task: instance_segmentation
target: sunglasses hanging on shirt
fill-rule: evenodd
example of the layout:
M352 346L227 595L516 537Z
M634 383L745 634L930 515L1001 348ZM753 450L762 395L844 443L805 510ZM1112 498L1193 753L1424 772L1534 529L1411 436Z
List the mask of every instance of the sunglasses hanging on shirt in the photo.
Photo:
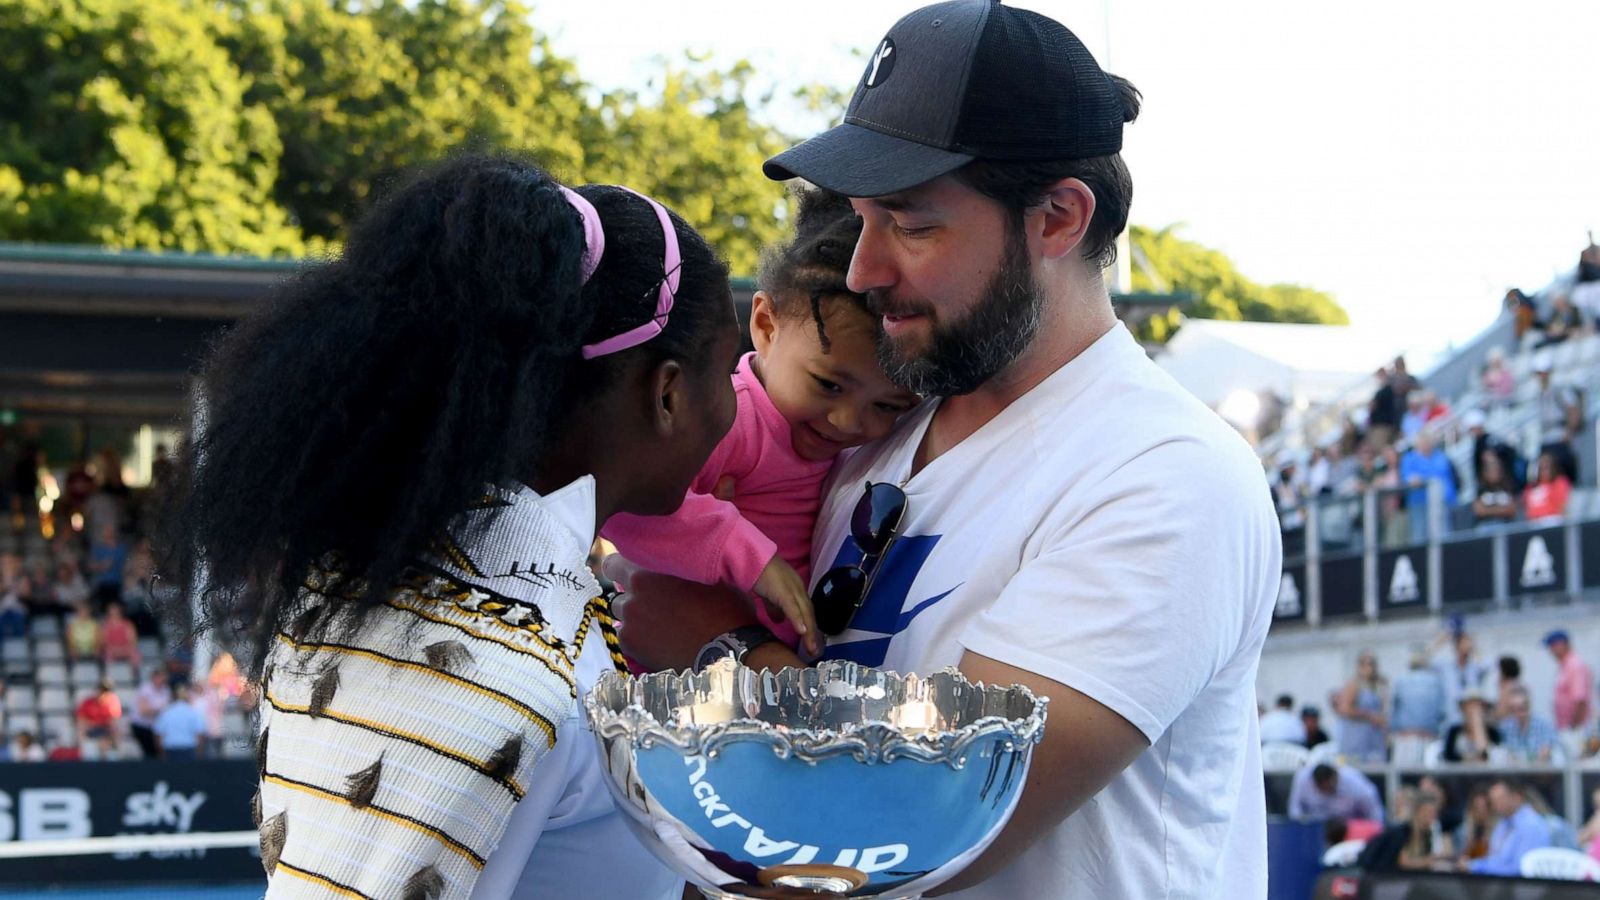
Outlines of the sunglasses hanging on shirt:
M866 482L864 494L857 504L851 518L851 537L864 555L858 564L832 568L821 577L811 595L819 628L828 636L835 636L847 629L870 591L873 580L883 560L896 539L907 511L907 498L903 490L894 484Z

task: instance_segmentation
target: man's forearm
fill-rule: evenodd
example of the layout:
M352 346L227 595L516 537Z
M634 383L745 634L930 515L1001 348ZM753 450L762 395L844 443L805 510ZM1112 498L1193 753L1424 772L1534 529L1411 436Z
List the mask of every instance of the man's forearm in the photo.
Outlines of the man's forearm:
M746 667L757 670L769 669L776 671L785 668L805 668L808 664L785 644L780 641L773 641L754 648L747 656L743 663Z

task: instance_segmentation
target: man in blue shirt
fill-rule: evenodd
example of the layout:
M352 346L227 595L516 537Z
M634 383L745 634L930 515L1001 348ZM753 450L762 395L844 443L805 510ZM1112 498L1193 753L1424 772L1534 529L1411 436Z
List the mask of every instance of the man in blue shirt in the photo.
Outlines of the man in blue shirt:
M1477 874L1508 876L1521 876L1521 858L1529 851L1550 846L1551 836L1548 824L1526 801L1524 788L1516 782L1500 779L1492 785L1488 796L1491 807L1500 820L1491 836L1488 856L1462 865L1465 870Z
M1557 751L1558 736L1554 726L1550 721L1532 714L1530 699L1525 688L1518 687L1509 689L1505 705L1509 715L1499 723L1502 746L1521 762L1536 763L1551 763Z
M1472 636L1462 631L1457 633L1443 632L1433 645L1435 649L1447 643L1453 644L1453 652L1443 651L1434 659L1433 666L1439 674L1445 691L1444 702L1445 726L1461 722L1460 703L1462 696L1470 691L1483 691L1487 689L1490 666L1478 658Z
M159 741L163 759L187 761L197 759L200 742L206 730L204 716L190 703L190 690L188 684L178 684L174 691L174 701L162 711L153 723L152 729Z
M1439 738L1445 717L1444 709L1446 692L1440 673L1431 666L1427 652L1420 647L1413 649L1409 670L1396 678L1391 688L1391 712L1390 717L1391 759L1395 764L1417 766L1424 764L1428 745Z
M1314 821L1335 818L1369 820L1381 823L1385 820L1382 801L1375 784L1359 771L1348 766L1321 764L1314 767L1306 767L1297 772L1291 786L1289 813L1292 818L1302 821Z
M1439 672L1431 666L1427 654L1419 649L1412 652L1409 670L1395 679L1391 691L1392 713L1390 719L1391 732L1416 734L1430 740L1437 738L1445 720L1446 690Z
M1401 458L1400 474L1403 485L1409 488L1406 497L1406 507L1410 522L1412 543L1421 543L1427 540L1428 489L1431 482L1438 482L1442 491L1444 508L1447 512L1456 505L1457 497L1455 468L1442 448L1437 447L1434 433L1426 428L1416 436L1414 448Z

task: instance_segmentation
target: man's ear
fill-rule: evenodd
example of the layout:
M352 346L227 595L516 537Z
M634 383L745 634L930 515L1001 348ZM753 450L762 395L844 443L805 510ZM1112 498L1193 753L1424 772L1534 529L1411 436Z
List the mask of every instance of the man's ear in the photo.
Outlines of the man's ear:
M657 435L664 438L671 437L684 423L689 404L687 373L677 360L667 360L660 363L651 370L649 395L651 399L650 422Z
M777 314L773 298L767 292L758 290L753 296L750 317L750 335L754 349L763 357L768 354L776 335L779 325Z
M1076 178L1066 178L1058 182L1048 191L1042 204L1043 224L1040 236L1042 255L1048 259L1062 258L1075 251L1085 238L1096 208L1096 198L1088 185Z

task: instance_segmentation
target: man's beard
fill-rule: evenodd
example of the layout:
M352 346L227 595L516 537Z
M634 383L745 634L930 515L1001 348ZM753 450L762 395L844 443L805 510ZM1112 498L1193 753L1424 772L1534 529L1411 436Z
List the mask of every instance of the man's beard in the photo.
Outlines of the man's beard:
M1001 266L986 286L977 305L962 318L942 327L930 316L930 344L924 352L909 354L896 347L893 340L885 336L879 343L878 356L886 375L895 383L924 396L955 396L971 393L1006 368L1028 348L1039 329L1043 299L1033 277L1024 240L1017 234L1010 234ZM874 292L870 298L874 311L884 311L882 297Z

